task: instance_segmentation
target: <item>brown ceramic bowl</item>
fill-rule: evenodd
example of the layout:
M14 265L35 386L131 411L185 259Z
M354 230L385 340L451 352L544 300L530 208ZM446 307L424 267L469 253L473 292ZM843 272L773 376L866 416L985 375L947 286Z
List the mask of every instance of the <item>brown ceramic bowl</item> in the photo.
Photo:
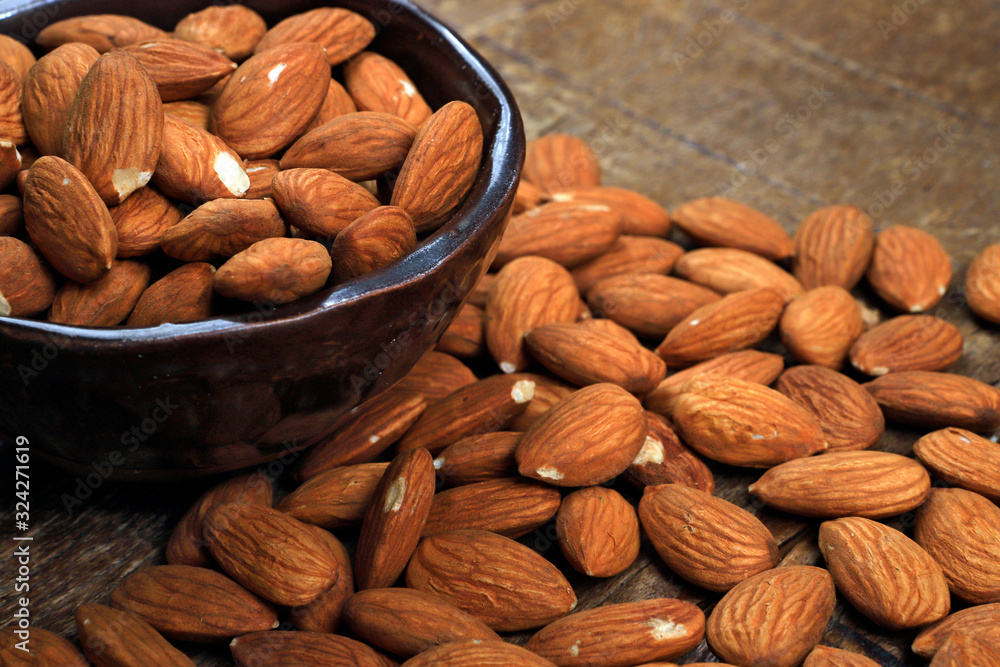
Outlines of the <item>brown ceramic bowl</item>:
M27 437L34 453L83 474L142 479L183 477L242 468L279 458L288 464L298 451L334 428L348 410L397 381L438 338L487 266L508 218L524 154L523 130L516 104L496 70L450 29L408 2L396 0L338 0L334 2L251 0L244 2L272 23L286 16L323 5L342 5L371 19L380 31L370 48L400 62L434 108L457 98L475 106L485 132L484 160L470 195L454 217L406 258L382 270L290 304L253 314L141 329L77 327L0 317L0 433ZM148 3L117 0L19 0L6 6L0 32L30 39L49 22L87 13L128 13L169 31L182 16L206 6L205 0Z

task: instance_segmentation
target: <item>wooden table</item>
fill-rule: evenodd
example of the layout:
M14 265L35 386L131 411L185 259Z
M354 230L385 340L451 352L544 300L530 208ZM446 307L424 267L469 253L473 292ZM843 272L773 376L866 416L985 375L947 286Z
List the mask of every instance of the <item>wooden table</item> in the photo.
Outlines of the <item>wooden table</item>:
M1000 4L994 0L887 0L828 3L785 0L510 0L506 2L423 0L427 8L458 29L497 66L515 92L531 138L547 132L567 132L586 138L598 153L607 183L633 188L670 207L699 196L721 194L761 208L790 229L813 209L833 203L852 203L867 209L880 228L893 224L913 225L935 233L954 259L956 277L947 296L933 313L958 325L966 337L966 355L952 369L995 384L1000 378L1000 330L976 325L964 305L960 286L966 265L981 246L1000 241L1000 87L996 35L1000 34ZM96 489L35 459L32 465L32 610L34 625L72 636L74 607L86 601L104 602L119 579L140 565L161 563L168 531L208 483L162 486L103 483ZM574 577L582 607L654 596L677 596L695 601L708 611L719 597L693 588L668 571L646 543L636 563L621 576L597 582ZM752 505L745 488L757 475L715 465L719 495L755 511L780 540L784 562L819 563L815 524ZM907 649L915 632L883 633L841 600L823 642L865 653L884 665L922 665ZM918 434L893 431L877 448L908 454ZM551 529L545 528L525 540L561 564ZM225 648L193 650L199 665L232 665ZM13 520L8 510L2 523L4 554L9 554ZM6 588L0 615L6 625L13 608L12 590ZM683 661L715 659L704 644ZM14 566L4 557L3 582L13 577ZM909 516L891 523L905 528Z

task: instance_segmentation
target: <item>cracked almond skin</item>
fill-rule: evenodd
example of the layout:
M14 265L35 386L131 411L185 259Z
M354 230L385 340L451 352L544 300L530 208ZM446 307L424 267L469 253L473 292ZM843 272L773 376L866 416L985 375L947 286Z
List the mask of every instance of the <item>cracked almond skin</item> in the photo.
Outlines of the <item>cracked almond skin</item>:
M1000 324L1000 243L984 247L969 265L964 281L965 296L969 307L975 314L984 319L995 324Z
M671 329L656 351L669 365L688 365L707 360L722 354L752 347L766 338L777 325L784 307L784 300L781 295L771 289L763 288L732 293L713 303L700 307Z
M360 591L347 600L344 611L345 621L355 634L371 644L392 654L407 658L439 645L461 640L500 640L499 636L478 619L432 594L407 588L384 588Z
M964 343L962 335L956 326L946 321L930 315L900 315L876 326L858 337L850 349L851 364L858 370L868 375L878 376L893 372L908 371L939 371L949 366L961 357Z
M127 325L137 327L154 326L165 323L176 323L196 321L208 318L211 314L211 306L213 294L213 278L216 268L205 262L192 262L183 265L172 271L145 289L128 318Z
M1000 389L972 378L948 373L921 371L904 371L885 375L863 385L879 404L887 421L934 429L950 427L960 428L988 434L1000 426Z
M407 568L406 583L408 587L437 595L480 620L494 631L519 631L537 628L564 616L575 608L577 599L571 585L556 567L530 548L503 536L481 530L457 530L431 536L420 542Z
M878 404L862 386L847 376L822 366L801 365L790 368L783 372L773 387L814 415L819 422L827 441L829 452L867 449L880 441L885 429L884 418Z
M671 215L674 224L701 245L742 249L772 260L779 260L791 257L794 245L792 239L774 219L747 205L720 197L705 197L688 202L674 209Z
M786 566L762 572L736 585L719 602L709 617L706 626L707 639L712 651L722 659L737 665L768 665L774 667L793 667L800 664L822 638L836 603L834 583L829 573L821 568L809 566Z
M249 8L239 5L211 6L183 17L174 27L174 37L208 46L234 61L244 60L252 54L255 46L267 31L267 24L261 16Z
M318 527L314 527L315 532L322 537L329 551L337 561L340 574L335 584L309 603L289 609L289 618L297 630L313 632L336 633L339 628L346 601L355 592L351 556L344 545L330 533Z
M778 546L773 535L755 515L725 500L679 484L664 484L646 487L639 505L639 515L645 532L663 561L680 576L698 586L716 592L724 592L753 575L777 567L779 559Z
M424 537L435 534L460 529L478 529L493 532L516 539L537 529L554 517L559 509L562 498L558 489L518 477L508 477L469 484L442 491L434 495L429 515L421 533Z
M492 265L492 269L498 269L516 258L526 256L539 256L547 258L567 268L571 268L594 259L611 249L620 236L622 229L621 217L607 206L599 204L579 204L572 202L550 202L512 218L500 242Z
M390 667L393 663L363 643L349 638L331 634L299 631L273 631L248 633L233 640L229 646L237 667L255 667L266 664L270 667L303 667L309 665L323 665L329 667Z
M164 119L164 143L152 181L165 195L196 205L220 198L240 198L245 196L250 186L250 180L244 168L242 159L220 138L171 115L166 115Z
M440 452L434 460L435 469L450 483L459 486L517 475L517 466L514 453L522 434L518 431L498 431L489 433L468 436L457 441ZM536 395L532 402L538 401L537 384Z
M334 278L337 283L353 279L388 265L410 254L416 246L417 241L413 221L403 209L390 206L380 206L360 216L337 234L331 248Z
M130 613L101 605L88 603L77 608L75 614L76 624L79 640L90 660L98 667L194 667L194 663L165 639L152 627L139 617Z
M344 67L345 86L356 103L359 110L392 114L406 120L416 126L420 126L432 113L431 109L406 73L397 63L382 55L372 52L366 51L356 55Z
M98 280L85 284L67 282L57 291L49 313L48 321L66 324L92 326L114 326L120 324L128 317L150 282L151 268L146 264L132 260L114 260L108 272Z
M206 261L221 257L231 257L261 240L285 236L286 225L273 201L269 199L255 200L217 199L201 205L180 221L166 229L161 236L160 246L168 256L188 262Z
M29 245L18 239L11 236L0 236L0 316L8 316L19 317L36 315L45 311L52 303L56 294L56 281L50 270L43 260Z
M37 44L46 49L52 49L67 43L80 42L87 44L101 53L120 47L167 36L165 32L138 19L128 16L112 14L94 14L66 19L51 24L40 31L36 39Z
M719 300L719 296L710 290L673 277L649 273L608 277L591 286L587 294L587 302L594 313L617 323L641 337L658 338L667 335L672 328L697 309Z
M913 641L911 648L914 653L927 660L931 660L935 654L953 633L960 633L969 636L995 632L1000 626L1000 603L993 603L970 607L951 614L942 620L923 629Z
M24 79L22 107L25 128L33 143L42 155L57 155L62 153L63 132L69 112L80 84L100 55L94 48L83 43L73 42L61 46L41 57Z
M298 520L328 529L360 524L366 513L376 488L388 465L385 461L342 466L323 471L307 478L305 482L289 494L278 504L277 509Z
M874 252L865 277L877 294L894 309L910 313L924 312L938 303L945 293L952 276L952 267L950 258L935 237L924 231L913 227L893 226L876 235Z
M927 500L917 511L913 537L941 567L954 595L974 605L1000 602L1000 508L981 495L963 489L936 488L931 491Z
M596 186L575 188L554 192L550 198L554 201L569 201L586 204L599 204L607 206L622 218L624 236L629 234L631 238L644 238L648 241L652 241L652 237L665 237L669 234L671 223L669 212L656 202L640 193L623 188L610 186ZM670 257L675 261L684 251L678 246L661 238L662 244L657 244L661 248L668 251ZM661 271L652 271L666 273L669 269Z
M436 484L436 477L431 454L425 449L419 448L399 453L384 471L373 493L359 536L354 571L358 590L389 587L399 578L416 547L430 512Z
M146 186L136 191L120 204L109 209L113 221L117 231L118 241L117 258L127 258L147 254L159 248L161 238L165 231L182 220L183 214L177 206L152 186Z
M810 653L804 662L802 667L878 667L878 663L862 655L848 651L825 646L817 645Z
M852 345L865 330L860 306L849 292L838 286L822 286L810 290L792 300L787 306L779 322L779 330L782 342L791 355L800 361L837 370L843 366Z
M704 491L710 494L714 492L715 482L711 470L695 453L682 443L668 420L659 414L647 411L648 425L647 437L639 453L625 472L627 480L640 488L662 484L679 484Z
M315 168L298 168L281 171L272 179L272 194L283 216L288 223L309 234L322 239L333 239L360 217L381 207L378 199L362 186L325 169Z
M335 65L345 61L352 56L360 52L369 44L376 34L375 26L360 14L341 8L324 7L296 14L279 22L268 30L255 47L255 53L260 54L285 44L305 42L318 44L324 49L329 65Z
M123 49L137 59L151 76L163 102L185 100L202 94L236 69L236 63L213 48L185 40L165 38L128 46Z
M476 665L480 667L505 667L516 664L520 667L552 667L556 664L521 647L504 641L492 640L473 640L469 639L450 642L426 650L404 662L404 667L463 667L467 665Z
M453 101L444 105L421 125L397 178L390 203L407 211L413 220L418 233L430 231L440 226L463 201L471 188L478 172L482 156L483 133L478 116L472 106L463 101Z
M309 240L278 237L261 240L227 260L213 275L213 288L222 296L257 302L286 303L315 292L323 287L332 267L330 256L322 244Z
M750 493L770 506L797 515L828 519L853 516L881 519L909 512L922 504L930 491L930 479L925 469L911 458L888 452L870 451L842 451L786 462L771 469L749 487Z
M861 208L848 205L835 205L820 209L810 214L799 226L795 235L795 249L792 262L794 274L807 290L823 286L837 286L849 291L858 283L868 267L875 245L874 227L871 219Z
M756 383L724 377L702 376L687 381L672 406L672 421L683 442L702 455L719 462L744 467L766 468L794 459L810 456L827 448L826 438L815 416L777 391Z
M639 520L632 505L614 490L601 487L588 487L571 493L564 499L556 517L556 533L559 546L567 560L574 569L591 577L611 577L624 571L636 560L640 546L640 533Z
M257 631L269 631L279 626L275 609L219 571L183 565L163 565L142 568L125 577L111 595L112 606L136 614L169 639L199 642L214 642Z
M996 483L1000 478L1000 444L966 430L955 428L946 428L924 435L914 445L913 450L918 459L938 478L949 484L983 495L996 503L1000 504L1000 489Z
M950 599L947 582L940 566L922 547L899 531L872 520L860 517L847 517L821 523L819 534L819 546L839 591L856 609L880 626L893 630L916 628L942 619L949 613Z
M684 251L680 246L664 239L651 236L633 236L623 233L607 251L591 260L577 266L571 271L581 294L589 296L588 291L595 285L604 280L621 275L665 274L670 272Z
M527 143L522 179L538 187L547 194L579 188L600 186L601 171L597 157L585 142L574 136L562 134L548 134Z
M803 288L797 279L773 262L754 253L736 248L702 248L688 251L678 261L674 271L679 277L711 289L719 293L724 294L750 289L770 288L782 295L786 302L803 293Z
M515 452L520 474L556 486L575 487L601 484L624 472L639 453L647 434L647 417L638 400L623 389L613 384L601 383L581 389L553 406L525 432Z
M609 667L626 667L650 660L674 660L686 654L700 643L705 633L705 616L697 606L689 602L668 598L656 598L640 601L604 605L598 608L585 610L555 621L540 630L528 640L524 647L562 667L570 667L600 664Z
M86 658L74 644L60 635L39 627L32 627L27 652L14 646L23 640L16 635L13 627L0 628L0 663L10 667L27 667L37 665L57 665L69 667L85 667L89 664Z

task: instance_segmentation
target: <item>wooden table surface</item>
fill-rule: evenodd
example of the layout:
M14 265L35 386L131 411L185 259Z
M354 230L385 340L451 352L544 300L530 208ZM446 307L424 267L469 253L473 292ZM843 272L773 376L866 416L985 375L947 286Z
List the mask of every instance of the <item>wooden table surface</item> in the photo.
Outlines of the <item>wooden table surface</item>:
M984 244L1000 242L1000 70L997 65L1000 3L995 0L847 0L835 3L798 0L514 0L505 1L423 0L425 6L465 35L500 70L517 96L530 138L549 132L575 133L589 141L599 156L606 183L635 189L670 207L695 197L719 194L749 203L774 216L790 230L813 209L839 202L865 207L880 228L894 224L914 225L937 234L957 267L951 290L933 313L956 324L966 337L966 355L951 369L994 384L1000 379L1000 331L977 324L965 308L960 286L968 262ZM103 482L96 490L80 489L81 480L34 460L32 464L32 552L31 609L35 625L73 636L73 608L86 601L106 602L117 580L140 565L161 563L168 531L208 484L130 485ZM683 583L645 546L630 570L610 580L573 579L583 607L655 596L677 596L694 601L709 611L718 598ZM715 465L719 495L756 512L780 540L784 562L819 563L815 524L752 505L745 488L757 475ZM922 665L907 649L915 632L882 632L840 600L823 642L868 654L882 665ZM4 592L0 617L6 626L13 610L10 504L5 498L2 527ZM919 434L890 431L878 448L907 454ZM550 526L525 541L562 565ZM232 665L225 648L193 650L198 665ZM715 659L704 643L683 662ZM911 516L889 522L905 530ZM12 465L9 445L3 463Z

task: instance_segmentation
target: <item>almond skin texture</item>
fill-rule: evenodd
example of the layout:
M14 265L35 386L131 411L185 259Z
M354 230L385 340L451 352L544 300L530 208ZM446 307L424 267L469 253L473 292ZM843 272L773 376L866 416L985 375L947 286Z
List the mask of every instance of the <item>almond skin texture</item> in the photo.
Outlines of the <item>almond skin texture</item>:
M344 78L346 87L359 110L393 114L417 126L421 125L433 112L406 73L392 60L374 52L362 52L353 58L344 66Z
M128 46L123 49L137 59L151 76L164 103L192 98L210 89L213 85L236 69L236 64L213 48L177 39L161 39Z
M1000 603L1000 509L984 497L963 489L936 488L932 490L926 503L917 511L914 538L941 566L953 594L971 604Z
M516 377L533 381L535 385L535 393L532 401L524 412L514 418L509 427L512 431L525 431L553 406L576 391L576 387L572 386L550 376L532 373L517 373Z
M756 383L722 377L702 376L688 381L673 404L672 420L683 441L704 456L726 464L747 467L771 467L792 459L810 456L827 448L826 440L819 423L811 413L776 391Z
M583 187L560 191L552 195L552 201L569 201L585 204L601 204L609 207L622 218L623 234L648 237L664 237L669 234L671 223L669 213L664 208L654 201L637 192L618 187L605 186L601 187Z
M787 369L778 379L774 388L814 415L822 427L830 451L838 451L866 449L878 442L885 430L884 418L878 405L868 392L848 377L825 367L805 365Z
M556 567L530 549L510 539L490 532L475 530L458 530L428 537L419 544L406 572L406 583L408 587L441 596L447 601L477 618L495 631L517 631L537 628L564 616L575 608L577 599L569 583Z
M922 463L937 477L952 485L983 495L996 503L1000 503L1000 444L966 430L955 428L947 428L924 435L914 444L913 451Z
M552 193L575 188L600 186L601 172L597 157L586 143L580 139L569 135L559 134L550 134L528 142L522 178L540 188L543 192Z
M529 331L545 324L557 322L574 322L578 311L579 295L572 277L567 270L550 260L536 257L524 257L513 261L501 270L487 297L485 328L486 343L491 355L502 371L508 373L524 370L531 361L523 337Z
M308 665L323 665L327 667L387 667L392 663L361 642L341 636L311 632L275 631L271 632L256 632L238 637L229 644L237 667L253 667L266 664L270 667L300 667Z
M604 382L615 384L634 394L643 395L658 385L665 377L666 367L662 359L637 343L631 343L613 335L591 330L574 324L552 323L530 330L524 338L532 355L554 374L576 385L583 386Z
M281 171L272 179L272 191L275 201L286 221L297 228L320 239L332 239L360 217L378 208L380 202L363 187L325 169L313 168L302 168Z
M581 389L554 406L524 433L515 453L520 474L554 485L570 487L601 484L615 477L626 469L638 453L646 437L647 418L638 400L616 385L601 383Z
M292 606L306 604L333 585L340 574L337 562L309 526L296 520L281 512L256 504L231 502L218 505L209 511L203 521L205 538L212 555L229 575L252 591L277 604Z
M784 306L784 301L780 294L770 289L756 289L733 293L694 311L671 330L655 351L669 364L688 365L726 353L752 347L766 338L778 323Z
M935 371L944 369L959 359L963 349L963 337L957 327L941 319L927 315L901 315L884 322L860 336L851 347L850 354L852 365L861 372L874 376L901 371Z
M912 313L924 312L934 306L944 295L952 275L951 260L935 237L917 228L894 226L879 233L876 237L874 253L866 274L867 279L878 295L896 310Z
M165 323L177 323L201 320L210 316L213 291L212 285L215 268L210 264L203 262L192 262L179 267L148 287L139 298L127 322L128 326L154 326Z
M747 205L720 197L707 197L685 203L672 211L673 223L701 245L738 248L772 260L785 259L793 254L793 240L774 219Z
M161 101L153 79L135 57L123 50L115 50L99 57L82 81L68 114L63 139L61 156L85 174L103 201L109 206L120 203L134 191L148 183L156 167L163 139L164 116Z
M715 488L714 476L707 465L692 451L681 442L669 421L661 415L647 411L647 415L649 427L646 439L639 453L626 471L627 480L640 488L662 484L681 484L711 494Z
M27 244L11 236L0 236L0 316L11 316L18 317L35 315L44 311L51 305L56 294L56 283L51 271L38 254Z
M244 196L248 199L258 199L272 196L272 185L274 176L280 171L278 160L265 159L263 160L249 160L245 162L245 170L250 184Z
M796 360L837 370L843 366L852 345L865 329L860 307L851 294L839 286L822 286L810 290L795 298L787 306L778 325L782 342Z
M219 198L239 198L245 196L250 186L250 180L243 166L242 160L226 143L216 136L192 126L182 120L168 115L164 121L164 143L152 181L165 195L196 205Z
M263 239L285 236L286 226L273 200L252 200L218 199L201 205L182 220L164 231L159 244L166 254L177 259L191 262L204 261L220 257L231 257Z
M948 586L940 566L915 542L896 530L866 518L850 517L825 522L820 526L819 546L839 591L855 608L880 626L893 630L916 628L939 620L946 616L950 608Z
M345 605L344 613L347 624L357 636L385 651L404 657L410 657L435 646L464 639L499 640L499 636L479 620L436 596L422 591L403 588L386 588L361 591L352 596Z
M69 112L80 84L100 54L90 46L82 43L68 43L41 57L29 72L24 80L22 107L25 127L33 143L42 155L56 155L62 152L63 133Z
M969 636L993 632L1000 626L1000 603L994 603L975 606L955 612L941 621L922 630L913 641L912 648L913 652L924 659L930 660L953 633L959 633Z
M500 431L491 433L468 436L447 447L438 454L434 461L435 469L451 483L457 485L464 485L517 475L517 466L514 453L523 433L514 431ZM537 388L532 404L538 399Z
M476 377L468 367L455 357L438 351L430 350L423 355L406 376L395 385L395 389L405 389L421 394L429 404L443 398L460 388L477 381Z
M255 49L257 54L276 48L284 44L300 42L310 42L323 46L329 65L335 65L341 63L365 48L375 35L375 27L361 15L342 8L328 8L324 7L293 15L279 22L268 31L258 43Z
M24 640L15 633L13 626L0 629L0 660L10 667L26 667L36 665L65 665L69 667L85 667L89 664L85 656L73 643L59 635L38 627L32 627L27 652L14 646Z
M23 226L23 207L21 198L13 195L0 194L0 236L20 236Z
M786 302L803 293L803 288L799 281L772 262L754 253L734 248L703 248L686 252L678 261L675 270L676 274L682 278L724 294L750 289L769 288L781 294Z
M253 54L253 49L267 30L267 24L261 16L249 8L239 5L227 6L211 6L199 11L187 15L176 24L173 35L177 38L202 44L218 51L231 60L241 61Z
M793 259L793 273L807 290L830 285L850 290L857 284L867 269L874 249L875 239L873 223L867 214L858 207L846 205L836 205L817 210L808 216L800 225L795 236L795 253Z
M540 630L528 640L524 647L565 667L600 664L610 667L628 667L642 661L677 659L698 645L704 635L705 616L698 607L689 602L666 598L656 598L647 600L607 605L579 612L553 622Z
M622 234L608 250L599 256L574 268L572 274L582 295L586 295L591 287L606 279L623 275L664 274L670 272L684 251L681 247L669 241L651 236L630 236Z
M483 481L435 493L429 516L422 532L423 537L452 530L465 529L485 530L516 539L538 528L554 517L560 508L561 496L558 490L546 485L516 477Z
M268 631L278 626L277 614L272 607L221 573L204 568L181 565L164 565L140 569L123 579L112 594L111 600L114 607L136 614L169 639L200 642L214 642L257 631Z
M862 655L844 650L818 645L812 651L803 663L803 667L878 667L878 663Z
M1000 324L1000 244L993 244L983 249L973 260L970 264L964 280L965 296L970 309L978 316L995 324Z
M23 203L26 230L39 250L58 272L74 281L82 283L92 282L103 276L110 269L117 250L117 233L108 210L84 174L67 162L55 156L45 156L36 161L28 171Z
M944 644L931 662L931 667L951 667L980 666L988 667L1000 662L1000 630L989 633L970 635L955 632Z
M364 463L330 469L311 476L300 486L282 500L277 509L301 521L330 529L361 523L370 504L376 488L388 464L384 463Z
M823 636L836 601L833 581L826 570L809 566L789 566L763 572L738 584L723 597L709 617L706 628L708 642L714 653L724 660L739 665L767 665L775 667L792 667L800 664Z
M303 42L283 44L262 52L258 43L257 54L246 61L231 75L213 107L210 128L243 158L254 159L270 157L290 144L303 133L318 112L325 98L331 73L323 46Z
M954 427L967 429L976 432L988 433L1000 427L1000 390L992 386L969 377L937 372L907 371L888 374L863 385L880 405L887 420L905 424L933 428Z
M405 211L397 207L385 206L376 208L356 219L336 235L331 250L334 278L337 283L347 281L383 267L411 253L416 246L416 236L413 222Z
M138 256L151 252L159 248L162 235L166 230L181 221L183 215L179 208L152 186L147 186L136 191L120 204L110 209L111 216L117 231L118 241L117 257L124 258Z
M496 270L516 258L529 255L545 257L563 266L573 267L593 259L609 250L621 234L622 224L620 216L608 207L603 205L551 202L512 218L499 245L492 267Z
M330 121L343 115L356 113L358 109L350 95L336 79L330 79L327 93L318 113L308 127L307 133Z
M211 107L201 102L193 100L184 100L165 103L163 107L165 116L170 116L183 121L196 128L207 132L211 113Z
M418 232L430 231L441 225L463 200L471 188L479 169L482 156L483 132L476 112L467 102L453 101L443 106L422 124L399 173L390 203L408 211Z
M392 585L403 571L421 536L422 530L430 512L435 489L435 474L431 455L426 449L416 449L398 454L384 472L374 492L362 526L357 548L354 571L358 589L384 588Z
M49 321L66 324L92 326L112 326L122 323L128 316L149 284L151 272L148 265L133 260L115 260L107 273L99 279L87 284L68 282L56 293L49 315Z
M647 486L639 505L639 515L645 532L659 555L674 572L694 584L715 592L724 592L749 577L777 566L779 558L777 542L768 529L753 515L734 504L701 491L677 484Z
M601 487L590 487L570 493L563 501L556 518L556 534L561 549L568 562L577 571L592 577L610 577L622 572L632 564L639 552L640 542L639 521L633 506L614 490Z
M36 40L37 44L46 49L51 49L67 43L80 42L87 44L102 54L115 48L150 40L162 38L166 35L163 31L133 17L113 14L95 14L65 19L51 24L38 33Z
M347 600L354 592L354 582L351 555L340 541L327 531L315 527L315 532L323 538L329 551L337 561L340 574L336 583L308 604L291 608L288 615L296 629L311 632L336 633L339 628L344 606Z
M15 70L5 63L0 62L0 137L4 137L12 144L25 144L28 138L23 119L22 105L23 93L22 78Z
M193 667L194 663L165 639L153 628L139 617L127 612L100 605L87 603L77 608L75 614L77 630L80 642L91 661L98 667L139 667L144 666L167 667Z
M595 314L610 319L642 337L659 338L665 336L674 327L699 308L718 301L720 296L710 290L676 278L653 274L637 274L610 277L602 280L591 287L587 294L587 301Z
M23 79L31 67L35 64L36 60L30 49L19 41L11 37L4 35L0 42L0 62L4 62L9 66Z
M749 492L770 506L790 513L817 518L837 518L847 516L858 516L877 519L898 515L915 509L927 498L930 488L930 479L923 467L913 459L888 452L868 451L831 452L822 456L790 461L770 469L756 482L749 487Z
M436 344L435 349L463 358L476 358L486 351L484 335L485 314L482 309L470 303L466 302L459 310L450 324Z
M300 297L317 291L323 287L332 267L329 255L322 244L304 239L280 238L270 238L258 242L235 255L219 268L213 278L214 289L223 296L250 301L269 301L275 304L287 303Z
M520 667L553 667L554 663L538 656L534 653L518 646L503 641L489 640L459 640L426 650L403 663L404 667L463 667L467 665L477 665L481 667L505 667L516 664Z

